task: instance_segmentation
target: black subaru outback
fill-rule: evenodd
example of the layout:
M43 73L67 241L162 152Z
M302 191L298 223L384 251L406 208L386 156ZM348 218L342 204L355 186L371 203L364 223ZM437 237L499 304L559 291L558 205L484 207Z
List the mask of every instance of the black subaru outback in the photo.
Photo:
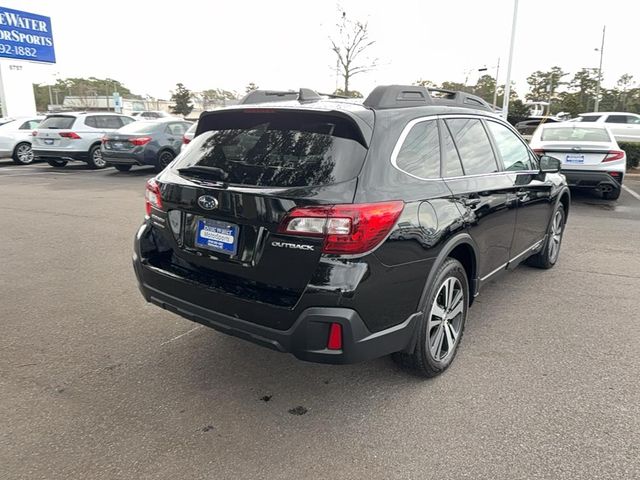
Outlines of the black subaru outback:
M362 104L326 98L304 88L293 98L264 94L230 108L202 114L191 146L146 186L146 220L135 236L134 268L145 300L215 329L309 361L329 363L351 363L391 354L402 364L430 377L439 374L452 362L464 330L468 308L487 281L522 262L548 269L556 263L571 199L557 159L537 157L511 126L495 115L483 100L463 93L394 85L377 87Z

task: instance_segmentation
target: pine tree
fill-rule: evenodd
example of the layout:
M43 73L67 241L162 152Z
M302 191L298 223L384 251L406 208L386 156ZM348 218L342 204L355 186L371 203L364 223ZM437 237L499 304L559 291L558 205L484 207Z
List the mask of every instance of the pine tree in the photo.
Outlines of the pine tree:
M182 83L176 83L176 90L172 94L171 101L175 103L171 107L172 113L187 116L190 114L194 107L191 101L192 93L189 89L185 88Z

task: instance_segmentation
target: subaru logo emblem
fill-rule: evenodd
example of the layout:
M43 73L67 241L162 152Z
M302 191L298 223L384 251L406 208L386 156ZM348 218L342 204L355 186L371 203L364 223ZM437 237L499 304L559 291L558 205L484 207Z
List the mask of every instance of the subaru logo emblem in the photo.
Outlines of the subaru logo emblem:
M197 201L199 206L204 209L207 210L213 210L217 208L218 207L218 203L217 199L212 196L208 195L204 195L199 197Z

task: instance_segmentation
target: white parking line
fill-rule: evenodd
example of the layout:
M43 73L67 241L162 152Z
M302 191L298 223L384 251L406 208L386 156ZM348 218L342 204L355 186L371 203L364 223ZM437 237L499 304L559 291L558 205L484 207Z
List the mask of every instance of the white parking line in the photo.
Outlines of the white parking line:
M189 334L202 327L202 325L198 325L188 331L170 339L160 344L160 346L163 346Z
M640 201L640 194L637 193L626 186L622 184L622 188L628 193L638 200Z

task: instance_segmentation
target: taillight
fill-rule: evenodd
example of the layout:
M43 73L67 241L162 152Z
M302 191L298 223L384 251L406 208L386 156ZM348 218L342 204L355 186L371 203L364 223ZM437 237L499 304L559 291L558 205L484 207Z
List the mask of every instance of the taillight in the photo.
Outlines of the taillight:
M182 141L183 144L189 144L191 141L190 137L189 139L186 135L184 135Z
M145 203L146 215L149 216L151 215L152 208L162 209L162 205L161 194L160 190L159 185L153 178L148 180L146 184L145 199Z
M135 146L141 146L145 145L151 141L152 139L153 138L147 136L145 137L138 137L129 139L129 142Z
M35 135L36 137L38 132L37 131L32 131L32 134L31 135L35 137Z
M540 156L544 155L545 154L545 150L543 149L533 149L534 153L535 153Z
M60 137L72 139L81 139L81 138L77 133L73 132L60 132L59 135Z
M107 136L103 136L101 139L101 143L104 143L102 144L106 143L107 139L108 140Z
M379 245L387 236L403 210L405 204L401 201L362 204L349 204L295 208L286 215L278 229L279 233L302 236L324 237L322 252L330 254L359 254L367 252Z
M619 160L625 158L625 152L623 151L614 151L616 150L608 152L607 156L601 161L603 162L607 162Z

